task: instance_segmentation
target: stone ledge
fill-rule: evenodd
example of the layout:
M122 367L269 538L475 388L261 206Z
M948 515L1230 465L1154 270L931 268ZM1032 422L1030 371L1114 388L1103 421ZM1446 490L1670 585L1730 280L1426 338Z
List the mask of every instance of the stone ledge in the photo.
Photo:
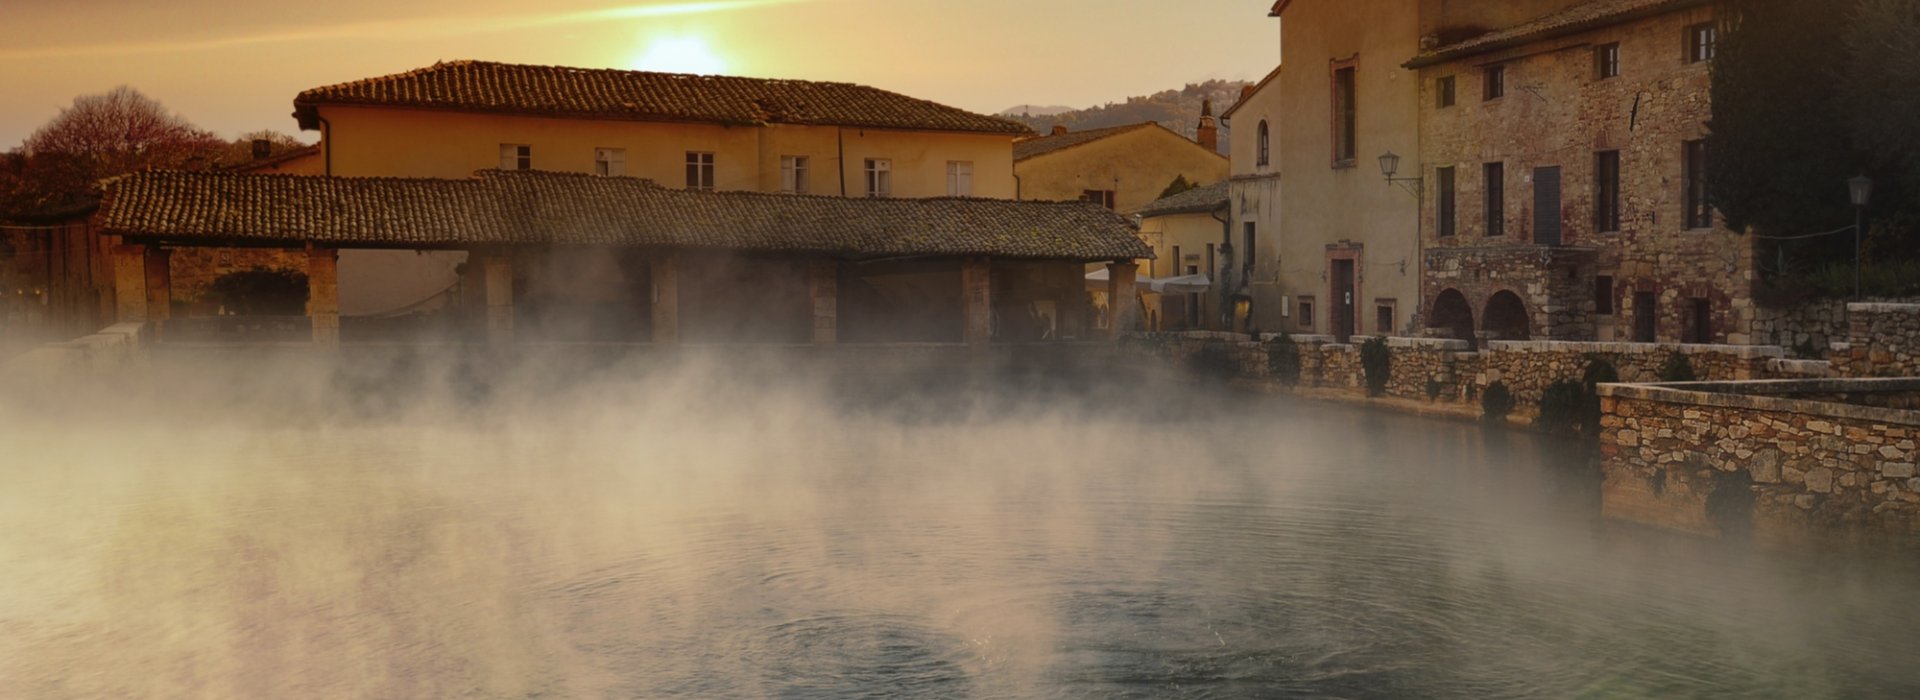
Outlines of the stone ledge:
M1469 343L1465 340L1410 337L1389 337L1386 344L1391 348L1408 348L1429 349L1445 351L1466 352L1469 348Z
M1854 302L1846 304L1846 308L1849 313L1899 313L1920 315L1920 303L1861 302Z
M1827 401L1786 397L1781 395L1816 393L1876 393L1920 391L1920 377L1879 379L1800 379L1644 384L1600 384L1597 392L1603 397L1678 404L1782 412L1895 425L1920 427L1920 411L1870 407Z
M1725 354L1744 359L1754 359L1786 357L1786 349L1777 346L1651 343L1537 340L1533 341L1514 341L1496 340L1486 342L1487 349L1518 352L1569 352L1592 353L1643 354L1663 352L1675 352L1688 355L1705 354Z
M1784 375L1796 375L1813 378L1830 378L1838 376L1836 371L1831 362L1824 360L1806 360L1779 358L1774 358L1767 361L1767 368L1769 372Z

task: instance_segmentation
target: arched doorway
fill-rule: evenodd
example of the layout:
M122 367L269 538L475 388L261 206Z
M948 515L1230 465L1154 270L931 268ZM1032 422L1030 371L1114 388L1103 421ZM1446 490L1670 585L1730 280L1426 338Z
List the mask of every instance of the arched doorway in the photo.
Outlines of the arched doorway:
M1527 311L1523 302L1514 292L1504 290L1494 294L1488 301L1483 316L1484 327L1494 338L1504 340L1530 340L1530 325Z
M1450 338L1467 341L1470 347L1477 347L1474 321L1470 303L1462 293L1452 288L1443 291L1435 298L1428 324L1428 328L1445 329Z

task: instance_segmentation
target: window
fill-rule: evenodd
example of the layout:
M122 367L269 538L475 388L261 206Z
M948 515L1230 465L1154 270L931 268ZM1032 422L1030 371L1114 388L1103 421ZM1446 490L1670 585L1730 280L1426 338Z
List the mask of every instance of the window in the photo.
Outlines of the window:
M1334 159L1336 167L1352 166L1355 160L1357 152L1356 134L1357 120L1357 103L1354 67L1350 66L1334 70L1333 98L1334 102Z
M1250 278L1256 267L1256 222L1243 222L1243 243L1244 247L1242 251L1243 267L1248 277Z
M1689 315L1689 330L1686 342L1705 344L1714 342L1711 301L1707 298L1696 297L1690 300Z
M1649 291L1635 291L1632 296L1632 311L1634 319L1633 342L1654 343L1657 336L1656 295Z
M1270 161L1270 133L1268 123L1264 119L1257 125L1256 148L1256 166L1268 166Z
M1384 337L1392 334L1396 326L1395 322L1396 310L1396 301L1392 299L1384 299L1376 301L1376 333Z
M962 197L973 196L973 163L969 161L948 161L947 166L947 195L952 196Z
M1489 237L1504 236L1504 163L1488 163L1483 166L1485 235Z
M1599 232L1618 232L1621 228L1620 159L1620 151L1604 151L1596 153L1594 194L1595 230Z
M1506 68L1503 64L1485 68L1483 75L1483 100L1489 101L1504 97Z
M1603 80L1614 78L1620 76L1620 46L1617 42L1599 46L1594 49L1596 79Z
M595 148L595 173L602 176L624 176L624 149L602 148Z
M1686 184L1684 220L1687 227L1696 229L1713 227L1712 207L1709 200L1707 188L1707 154L1706 143L1703 139L1684 143L1684 175Z
M1456 105L1456 76L1447 76L1436 80L1436 106L1440 108L1450 107Z
M500 144L500 159L499 170L531 170L531 145L509 144Z
M805 156L781 156L781 191L785 193L798 194L805 194L809 192L808 172L809 168L809 159Z
M1314 297L1304 296L1297 300L1298 309L1297 314L1297 321L1300 328L1310 330L1314 328Z
M1691 26L1687 28L1688 63L1695 63L1707 62L1713 60L1715 56L1717 40L1717 27L1709 22Z
M1595 313L1599 315L1614 315L1614 302L1613 293L1614 283L1613 276L1596 276L1594 301L1595 307Z
M714 171L715 157L713 153L705 152L686 152L686 188L697 190L713 190L715 185Z
M1436 214L1436 229L1439 236L1450 237L1456 234L1456 187L1455 168L1451 167L1436 168L1437 209Z
M866 159L864 163L865 183L866 196L870 198L883 198L891 196L891 159Z
M1101 205L1109 209L1115 209L1115 192L1112 190L1084 190L1081 200Z

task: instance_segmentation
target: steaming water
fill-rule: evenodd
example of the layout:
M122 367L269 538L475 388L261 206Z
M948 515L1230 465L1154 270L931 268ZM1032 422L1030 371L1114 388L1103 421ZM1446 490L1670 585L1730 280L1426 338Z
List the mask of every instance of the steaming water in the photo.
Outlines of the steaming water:
M324 421L258 391L211 393L102 416L11 417L0 433L0 694L9 697L472 697L1021 698L1032 697L1623 698L1912 697L1920 692L1920 564L1872 551L1779 552L1607 524L1598 519L1594 484L1575 457L1525 438L1453 424L1168 385L1098 391L837 389L696 376L631 382L605 376L541 399L495 390L403 405L344 401Z

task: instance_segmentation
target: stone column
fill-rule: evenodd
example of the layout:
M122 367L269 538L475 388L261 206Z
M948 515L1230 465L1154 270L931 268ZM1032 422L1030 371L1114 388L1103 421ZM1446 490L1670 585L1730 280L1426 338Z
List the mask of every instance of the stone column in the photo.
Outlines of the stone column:
M989 257L975 257L962 260L962 287L964 322L963 338L965 343L976 350L984 350L991 341L992 331L991 267Z
M122 323L148 321L149 298L146 290L147 276L145 257L145 246L125 243L112 246L111 251L115 306L115 322Z
M338 280L338 255L336 249L309 245L307 249L307 273L309 286L307 308L312 330L312 339L316 346L324 348L334 348L339 345L340 335Z
M678 284L679 261L680 257L677 252L667 252L651 258L652 298L651 302L652 322L652 342L661 345L674 345L679 343Z
M513 284L512 258L504 252L489 252L483 256L485 296L487 307L487 337L490 344L500 345L512 343L514 333Z
M832 260L816 260L809 263L809 293L812 321L811 342L815 344L837 344L837 291L838 263Z
M171 295L171 281L170 266L171 250L150 246L145 251L143 259L147 305L147 319L151 321L163 321L170 318Z
M1115 262L1108 265L1109 278L1108 297L1109 308L1108 327L1111 338L1118 338L1131 331L1138 316L1138 296L1135 288L1136 284L1137 264L1132 262Z

